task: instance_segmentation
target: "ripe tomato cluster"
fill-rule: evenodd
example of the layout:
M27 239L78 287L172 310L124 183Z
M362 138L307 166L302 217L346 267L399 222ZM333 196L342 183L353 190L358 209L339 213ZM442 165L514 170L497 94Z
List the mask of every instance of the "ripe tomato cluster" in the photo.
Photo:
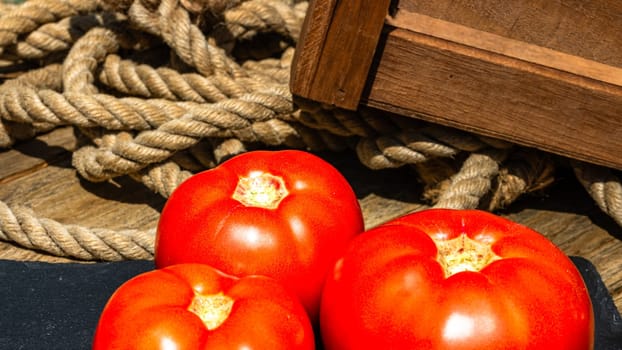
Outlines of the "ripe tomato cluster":
M567 256L538 232L483 211L430 209L396 219L364 232L362 212L355 194L347 180L330 163L304 151L249 151L188 179L175 190L162 211L156 236L155 269L129 280L112 295L101 316L95 334L94 349L314 349L317 345L327 349L593 349L594 323L591 302L581 276Z
M104 309L94 339L94 349L169 349L202 349L313 349L315 336L312 327L319 317L321 292L325 278L349 242L364 229L362 214L356 195L343 175L329 163L305 151L248 151L214 168L195 175L180 185L169 198L161 213L156 236L155 257L156 270L128 281L115 292Z

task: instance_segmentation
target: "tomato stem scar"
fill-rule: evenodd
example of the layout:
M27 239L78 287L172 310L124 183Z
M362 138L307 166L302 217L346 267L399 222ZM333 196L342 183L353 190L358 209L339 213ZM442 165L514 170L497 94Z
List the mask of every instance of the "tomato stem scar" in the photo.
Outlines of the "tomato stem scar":
M284 180L280 177L267 173L254 173L246 177L240 177L236 187L231 197L247 207L257 207L269 209L276 209L280 203L289 193L286 187Z
M234 301L231 297L227 296L221 292L217 294L207 295L196 293L187 309L197 315L203 322L208 330L213 330L219 327L228 317L232 309Z
M463 233L456 237L451 239L434 239L438 250L437 258L443 269L447 278L457 273L465 271L473 271L477 272L481 270L492 262L501 258L493 252L490 243L483 242L470 238L467 234Z

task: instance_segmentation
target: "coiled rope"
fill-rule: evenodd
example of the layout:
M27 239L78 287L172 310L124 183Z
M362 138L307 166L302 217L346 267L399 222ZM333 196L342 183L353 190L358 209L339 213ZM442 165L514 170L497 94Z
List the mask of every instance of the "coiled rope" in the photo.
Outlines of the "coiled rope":
M355 112L329 108L307 101L294 101L288 89L290 66L308 3L304 1L284 0L101 0L31 0L19 5L0 3L0 68L24 64L35 65L28 71L0 82L0 147L9 148L18 141L67 124L79 130L90 141L73 153L72 164L83 178L99 183L126 174L165 197L194 172L215 166L223 159L261 145L316 150L355 149L361 163L373 169L412 166L425 188L424 197L435 207L500 209L507 206L523 194L543 188L554 181L554 171L560 161L544 153L497 140L364 108ZM0 238L26 248L83 260L149 259L153 256L154 231L128 230L119 231L60 224L19 206L10 206L0 201ZM575 161L568 161L576 176L601 209L622 226L622 187L616 171Z

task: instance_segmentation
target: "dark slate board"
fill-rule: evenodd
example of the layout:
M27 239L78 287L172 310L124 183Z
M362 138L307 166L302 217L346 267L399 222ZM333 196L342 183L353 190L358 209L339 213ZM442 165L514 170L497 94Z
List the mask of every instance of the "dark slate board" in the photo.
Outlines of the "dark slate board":
M129 261L113 263L81 264L62 264L30 262L0 261L0 345L0 349L90 349L92 338L100 313L111 294L124 282L136 275L154 268L153 261ZM596 320L596 350L622 350L622 319L598 273L592 264L584 258L571 257L585 279L593 301Z
M0 261L0 303L2 311L0 313L0 349L38 349L90 349L93 335L100 313L111 294L125 281L136 275L154 268L153 261L134 261L90 264L66 263L62 264L31 262Z

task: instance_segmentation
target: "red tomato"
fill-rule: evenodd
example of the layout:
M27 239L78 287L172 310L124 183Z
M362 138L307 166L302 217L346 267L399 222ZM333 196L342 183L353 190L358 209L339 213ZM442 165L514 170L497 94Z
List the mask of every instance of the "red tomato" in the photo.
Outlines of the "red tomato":
M131 279L118 288L109 300L102 313L95 333L93 349L131 349L135 350L146 349L193 349L314 349L314 335L308 316L296 296L276 281L264 276L251 276L240 278L227 275L207 265L195 264L180 264L163 269L146 272Z
M594 332L594 317L588 292L580 274L569 258L542 235L526 227L486 212L434 209L408 215L367 231L355 238L326 281L321 307L320 323L322 337L327 349L479 349L535 349L584 350L593 348Z
M236 156L217 167L197 174L180 185L168 200L161 214L157 232L155 255L156 266L161 267L179 263L198 262L213 266L229 274L239 276L259 274L273 277L296 292L314 321L318 316L322 285L327 274L350 240L363 230L363 218L356 196L346 179L334 167L317 156L301 151L253 151Z

